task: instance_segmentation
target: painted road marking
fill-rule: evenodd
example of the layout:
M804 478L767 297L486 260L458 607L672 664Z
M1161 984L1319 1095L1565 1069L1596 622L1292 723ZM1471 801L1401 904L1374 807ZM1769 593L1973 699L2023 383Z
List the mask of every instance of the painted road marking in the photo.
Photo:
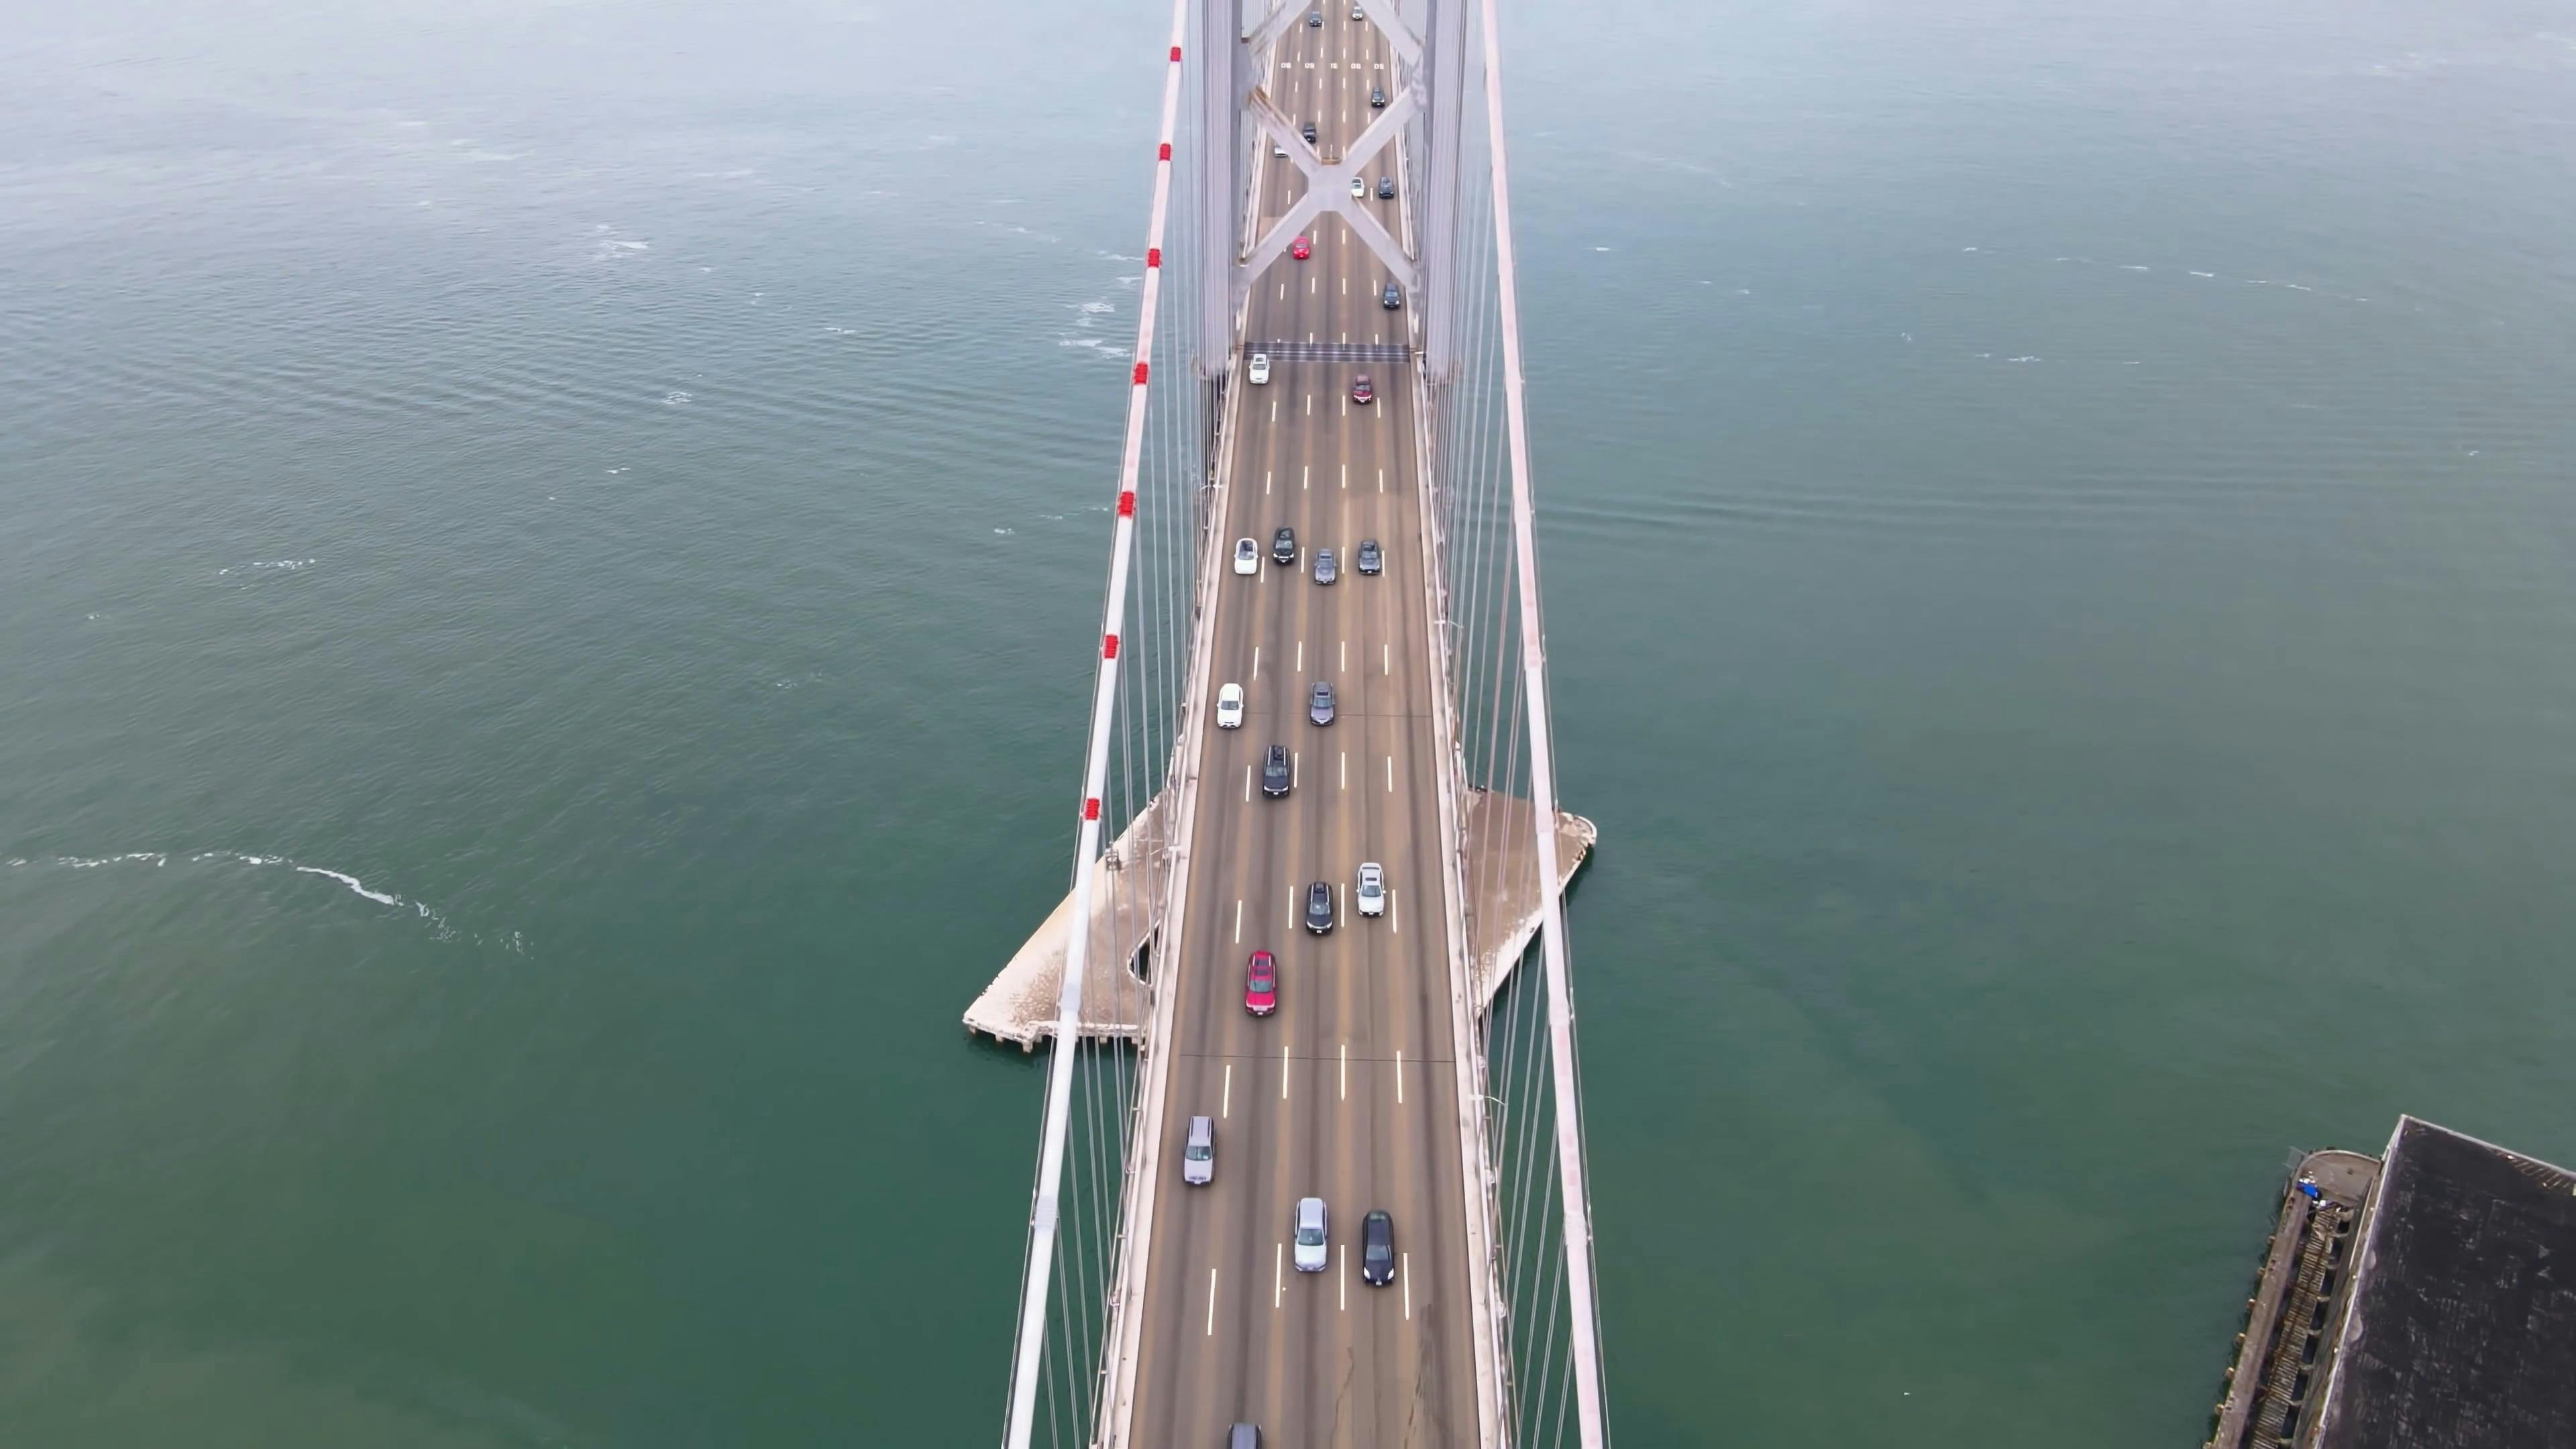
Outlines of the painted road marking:
M1395 1067L1396 1094L1399 1105L1403 1104L1404 1100L1403 1085L1403 1054L1400 1048L1396 1052Z
M1347 639L1339 642L1339 663L1337 667L1337 672L1347 672Z
M1297 672L1302 672L1302 638L1297 642L1296 665Z
M1258 676L1260 657L1260 647L1256 645L1253 652L1251 678L1257 680Z
M1306 416L1312 416L1312 396L1310 392L1305 398Z
M1272 471L1265 469L1264 490L1265 496L1271 495L1272 487ZM1275 423L1275 398L1274 401L1274 416L1273 420ZM1381 491L1383 491L1382 476L1381 472Z
M1340 472L1340 477L1341 487L1346 491L1348 484L1348 466L1346 462L1341 465Z
M1341 1100L1347 1100L1347 1043L1343 1043L1340 1049L1339 1084L1339 1095Z
M1218 1269L1211 1267L1209 1275L1209 1287L1204 1335L1212 1337L1213 1327L1213 1314L1216 1298Z
M1384 643L1382 647L1382 675L1391 674L1391 643Z
M1317 285L1319 278L1310 277L1310 295L1315 295L1317 292Z
M1274 1266L1274 1310L1280 1306L1284 1290L1284 1243L1279 1243L1275 1245ZM1408 1310L1407 1315L1409 1319L1409 1286L1408 1289Z
M1400 1275L1403 1280L1404 1302L1404 1316L1408 1322L1410 1317L1409 1263L1409 1253L1400 1256Z
M1278 420L1278 399L1274 395L1271 417L1271 421L1275 424Z
M1378 472L1378 490L1381 494L1385 492L1385 471L1381 468ZM1268 488L1265 484L1265 492Z
M1347 1311L1347 1258L1346 1245L1336 1245L1335 1252L1339 1281L1340 1311Z
M1342 295L1348 296L1348 279L1345 275L1341 280L1341 291Z
M1247 804L1251 798L1252 767L1247 764L1245 774L1245 784L1244 799Z
M1244 902L1242 898L1239 898L1235 915L1233 940L1235 944L1240 944Z
M1301 775L1301 752L1292 752L1292 788L1298 783ZM1391 759L1390 761L1390 792L1391 790Z
M1396 892L1391 889L1387 892L1391 931L1396 934L1400 934L1400 904L1396 899Z
M1386 788L1388 793L1392 793L1392 758L1390 754L1386 759Z
M1340 756L1340 788L1347 790L1347 752L1343 752Z
M1221 1102L1221 1118L1230 1118L1231 1062L1225 1064ZM1399 1101L1401 1100L1400 1081L1400 1052L1399 1055Z
M1301 465L1301 491L1307 491L1310 483L1310 465ZM1301 549L1301 562L1304 553Z
M1289 1095L1291 1061L1287 1044L1283 1043L1282 1050L1282 1082L1281 1099L1286 1100Z

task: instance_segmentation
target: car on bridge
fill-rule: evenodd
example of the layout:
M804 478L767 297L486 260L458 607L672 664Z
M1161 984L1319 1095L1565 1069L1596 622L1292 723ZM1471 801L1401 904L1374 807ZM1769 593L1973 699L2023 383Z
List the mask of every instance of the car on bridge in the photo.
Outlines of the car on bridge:
M1365 862L1358 866L1356 896L1357 910L1360 915L1373 917L1383 915L1386 905L1385 879L1382 866L1375 862Z
M1351 393L1351 400L1355 403L1365 405L1373 402L1374 394L1371 380L1368 374L1363 373L1357 375L1354 380Z
M1363 539L1355 552L1355 567L1360 574L1373 576L1381 573L1383 566L1383 554L1377 539Z
M1255 950L1248 959L1245 992L1245 1008L1254 1016L1265 1017L1273 1013L1277 1005L1277 968L1275 958L1268 950Z
M1392 176L1381 176L1377 185L1377 196L1382 199L1393 199L1396 194L1396 186Z
M1233 570L1237 575L1257 575L1259 564L1259 554L1257 542L1248 536L1239 540L1234 553Z
M1402 296L1399 286L1390 281L1383 288L1380 299L1383 307L1389 310L1401 309L1402 304Z
M1355 22L1363 21L1365 17L1363 7L1355 2L1351 7L1350 14L1350 19Z
M1310 259L1312 250L1309 239L1302 235L1294 239L1290 247L1290 253L1294 259L1301 260Z
M1367 189L1365 181L1361 177L1354 176L1350 182L1350 194L1355 199L1365 199L1367 195Z
M1310 121L1302 125L1301 132L1303 139L1311 146L1317 142L1317 126L1315 122ZM1318 15L1318 24L1321 19Z
M1310 696L1310 720L1318 726L1327 726L1334 722L1336 701L1333 686L1327 681L1318 680L1313 684Z
M1221 729L1236 729L1242 726L1245 710L1245 693L1241 684L1229 682L1221 687L1215 706L1215 725Z
M1397 1261L1394 1247L1391 1215L1384 1210L1374 1210L1366 1215L1363 1222L1361 1275L1365 1284L1380 1287L1391 1285L1396 1275Z
M1319 28L1324 24L1321 12L1319 9L1310 11L1308 22L1309 27Z
M1249 359L1247 369L1248 382L1253 385L1265 385L1270 381L1271 363L1269 356L1263 352L1254 352Z
M1319 549L1316 554L1313 572L1314 581L1321 586L1334 583L1338 576L1338 565L1334 549Z
M1294 564L1297 560L1298 552L1293 526L1282 526L1275 531L1272 543L1272 556L1274 562L1283 566Z
M1259 1428L1254 1424L1239 1422L1231 1427L1225 1449L1262 1449Z
M1182 1157L1182 1169L1185 1185L1207 1185L1213 1180L1214 1141L1213 1120L1205 1115L1189 1118Z
M1299 1200L1296 1206L1294 1229L1294 1265L1299 1272L1318 1273L1325 1271L1329 1265L1328 1216L1325 1201L1319 1197L1308 1197Z
M1309 931L1318 935L1328 934L1335 925L1335 912L1331 885L1327 882L1319 880L1310 884L1305 902L1304 923Z
M1384 108L1387 103L1387 97L1383 86L1372 88L1370 104L1373 108Z
M1275 744L1267 751L1262 772L1262 786L1264 795L1274 798L1284 797L1289 794L1293 783L1293 767L1287 746Z

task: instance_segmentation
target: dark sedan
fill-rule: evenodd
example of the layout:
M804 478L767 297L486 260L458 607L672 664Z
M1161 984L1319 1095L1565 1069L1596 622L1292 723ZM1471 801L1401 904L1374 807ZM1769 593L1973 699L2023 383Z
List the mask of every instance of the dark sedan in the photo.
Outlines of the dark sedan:
M1335 925L1334 901L1329 883L1320 880L1312 883L1308 889L1305 911L1305 925L1309 931L1319 935L1329 933Z
M1293 528L1284 526L1275 531L1272 546L1272 555L1274 562L1282 566L1291 565L1297 562L1298 548Z
M1287 746L1274 744L1268 750L1262 770L1262 788L1265 796L1276 798L1289 795L1293 781L1293 767Z
M1362 1259L1361 1274L1366 1285L1382 1287L1390 1285L1396 1277L1397 1259L1394 1246L1391 1214L1382 1209L1367 1213L1363 1223Z
M1354 560L1356 571L1363 575L1378 575L1382 570L1384 561L1382 551L1376 539L1365 539L1358 545Z

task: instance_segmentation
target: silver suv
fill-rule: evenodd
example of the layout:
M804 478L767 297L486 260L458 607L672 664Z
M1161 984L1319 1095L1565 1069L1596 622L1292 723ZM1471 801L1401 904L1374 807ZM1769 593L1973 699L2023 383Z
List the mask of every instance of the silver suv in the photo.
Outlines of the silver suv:
M1206 1185L1213 1181L1213 1120L1206 1116L1195 1116L1189 1119L1183 1154L1182 1170L1185 1183L1191 1185Z

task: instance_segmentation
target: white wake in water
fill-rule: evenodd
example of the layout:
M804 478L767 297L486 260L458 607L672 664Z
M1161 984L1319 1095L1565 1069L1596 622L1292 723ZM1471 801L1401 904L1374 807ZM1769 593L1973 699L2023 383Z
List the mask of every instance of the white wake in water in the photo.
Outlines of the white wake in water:
M414 917L429 924L436 941L467 940L476 945L492 945L523 955L528 953L523 935L514 931L491 936L460 934L443 912L424 902L408 899L397 893L372 888L359 877L331 868L300 863L284 856L235 851L197 851L184 857L189 864L223 861L256 867L285 866L295 873L319 877L335 883L364 900L399 910L408 909ZM45 869L90 870L119 865L150 865L156 869L168 865L173 856L169 852L137 851L93 857L57 856L49 858L12 857L0 863L13 870Z

